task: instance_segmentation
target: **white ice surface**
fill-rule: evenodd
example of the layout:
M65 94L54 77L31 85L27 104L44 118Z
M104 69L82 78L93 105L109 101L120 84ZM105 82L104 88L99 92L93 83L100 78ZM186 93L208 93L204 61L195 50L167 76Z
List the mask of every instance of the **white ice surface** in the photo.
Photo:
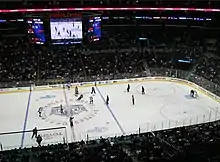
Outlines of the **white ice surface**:
M220 118L219 111L220 104L201 93L198 91L199 99L190 99L189 92L192 88L182 84L166 82L146 82L144 83L131 83L131 91L128 93L126 92L127 84L119 84L99 86L94 96L94 105L90 105L89 102L91 87L79 87L79 92L85 95L83 101L75 101L77 97L74 96L74 89L62 91L64 90L37 91L33 91L31 97L26 130L32 130L35 126L39 129L62 127L61 126L67 127L67 137L69 142L76 140L85 140L88 134L89 139L97 138L101 136L105 137L126 134L155 130L165 129L184 125L188 125L211 121ZM0 119L0 132L19 131L23 130L25 116L29 93L15 93L11 94L1 94L0 97L1 108ZM53 107L59 106L61 104L65 106L68 105L83 105L87 110L74 115L75 125L73 130L70 129L68 117L56 115L50 115L51 109ZM22 134L13 134L11 135L0 135L0 141L5 148L12 146L19 146L21 142L21 138ZM61 133L61 136L59 136L44 139L45 144L52 142L57 142L61 140L63 134L65 134L64 130L53 130L49 131L43 131L39 133L45 136L52 135ZM24 146L30 146L35 145L35 140L31 140L31 133L25 133ZM46 107L43 112L47 115L45 119L39 118L37 112L39 107ZM105 105L104 101L107 95L109 96L110 100L109 106ZM141 94L141 88L142 84L145 88L146 92L145 96ZM131 100L131 95L135 95L135 104L133 107ZM44 97L47 95L51 95L55 98L45 99L40 97ZM66 93L67 98L67 102L66 102L64 93Z

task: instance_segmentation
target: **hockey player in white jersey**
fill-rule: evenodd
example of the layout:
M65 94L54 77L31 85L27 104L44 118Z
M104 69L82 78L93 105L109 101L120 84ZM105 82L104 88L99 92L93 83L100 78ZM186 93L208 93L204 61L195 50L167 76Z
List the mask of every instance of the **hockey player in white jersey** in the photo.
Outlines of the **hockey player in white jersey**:
M43 107L41 107L38 109L38 113L39 117L43 117L42 116Z
M91 95L90 100L90 104L93 104L93 97Z

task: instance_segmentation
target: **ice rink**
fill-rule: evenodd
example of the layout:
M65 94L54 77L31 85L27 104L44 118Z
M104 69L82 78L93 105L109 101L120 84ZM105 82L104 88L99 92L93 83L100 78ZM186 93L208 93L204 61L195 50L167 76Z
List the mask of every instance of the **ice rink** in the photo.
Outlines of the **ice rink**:
M83 101L76 101L77 98L74 94L74 87L70 90L65 89L53 90L47 90L17 93L0 93L0 100L1 105L0 122L1 123L0 130L1 133L10 132L15 132L8 134L0 134L0 141L4 149L23 146L36 146L35 139L31 139L32 132L17 132L15 131L31 130L35 127L42 129L56 128L58 129L44 130L39 132L43 137L43 144L61 142L64 138L69 142L79 140L93 139L101 136L105 137L118 135L127 134L172 128L178 126L196 124L215 120L220 117L219 112L220 103L210 98L198 91L199 98L194 99L189 96L189 92L192 88L183 84L159 81L148 81L139 83L130 83L131 88L130 93L126 92L127 84L117 84L97 86L95 95L91 95L91 87L79 87L79 93L84 95ZM69 119L65 114L61 114L59 108L61 104L69 110L74 117L75 126L72 130L69 125ZM38 108L43 107L42 117L38 117ZM110 99L110 104L106 106L105 101L107 94ZM89 97L94 96L94 104L89 104ZM141 94L141 86L145 87L146 95ZM131 95L135 96L135 105L132 105ZM59 127L67 127L65 128L57 128Z

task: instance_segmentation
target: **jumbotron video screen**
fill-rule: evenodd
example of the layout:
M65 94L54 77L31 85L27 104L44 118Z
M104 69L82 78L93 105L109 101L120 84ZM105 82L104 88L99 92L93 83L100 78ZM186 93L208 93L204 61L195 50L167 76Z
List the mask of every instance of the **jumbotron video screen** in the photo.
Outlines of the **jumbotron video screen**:
M38 18L28 18L27 21L28 26L27 27L28 33L31 38L32 43L37 44L44 44L46 41L45 33L44 28L44 24L42 19Z
M81 43L83 39L82 21L82 19L80 18L58 18L54 19L50 19L50 25L51 35L51 39L53 44L70 44Z
M88 36L89 42L92 42L100 40L101 36L101 19L102 21L101 17L90 17L89 20L88 30L87 33L88 31Z

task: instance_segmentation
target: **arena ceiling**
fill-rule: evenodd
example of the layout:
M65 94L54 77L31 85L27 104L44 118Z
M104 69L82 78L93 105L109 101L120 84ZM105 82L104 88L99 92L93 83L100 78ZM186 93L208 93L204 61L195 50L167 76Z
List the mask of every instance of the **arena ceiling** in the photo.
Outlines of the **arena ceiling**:
M0 9L6 9L11 8L9 9L28 8L35 8L35 7L39 8L39 6L46 8L55 7L59 6L60 7L76 7L87 6L85 7L94 6L92 7L104 6L119 7L119 5L125 7L133 6L146 7L185 7L206 8L220 8L220 1L214 0L163 0L0 0Z

